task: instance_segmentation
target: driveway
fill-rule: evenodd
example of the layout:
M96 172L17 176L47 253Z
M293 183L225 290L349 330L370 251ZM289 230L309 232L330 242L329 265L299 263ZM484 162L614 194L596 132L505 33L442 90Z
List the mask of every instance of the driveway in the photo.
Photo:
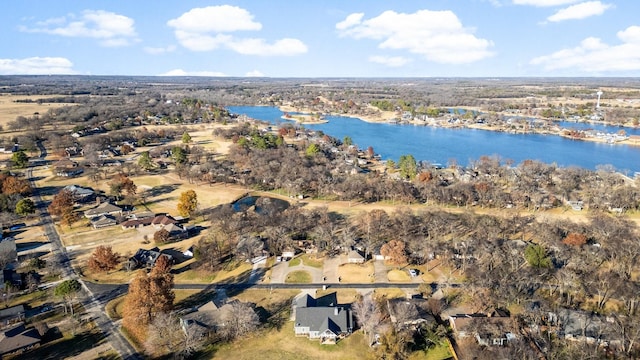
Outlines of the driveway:
M375 260L374 263L375 283L387 283L389 282L388 275L388 267L385 265L383 260Z
M324 279L325 277L325 282L332 283L338 283L338 269L340 265L346 263L346 256L344 255L328 258L324 261L323 274Z
M296 266L290 267L288 262L282 262L272 267L271 279L271 283L284 283L287 276L290 272L295 271L302 270L306 271L310 274L312 279L311 282L314 283L323 283L323 271L321 268L317 268L309 266L302 264Z

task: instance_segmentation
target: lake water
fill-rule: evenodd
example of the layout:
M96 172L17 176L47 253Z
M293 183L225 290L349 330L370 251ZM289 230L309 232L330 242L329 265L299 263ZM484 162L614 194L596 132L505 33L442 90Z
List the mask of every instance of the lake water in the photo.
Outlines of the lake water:
M553 135L523 134L514 134L472 129L452 129L423 126L369 123L353 118L334 116L327 116L328 124L303 125L307 128L319 130L340 140L349 135L362 150L371 145L375 152L381 155L384 160L391 159L397 162L401 155L411 154L418 160L423 160L445 165L454 159L459 165L466 165L484 155L491 156L496 155L505 160L510 158L517 164L529 158L547 163L555 163L561 166L578 166L594 170L599 165L609 164L621 171L640 172L640 147L633 146L609 144L572 140ZM276 125L285 122L281 117L283 113L276 107L241 106L227 108L233 114L244 114L251 118L266 121ZM622 128L598 125L598 129L609 132L616 132Z

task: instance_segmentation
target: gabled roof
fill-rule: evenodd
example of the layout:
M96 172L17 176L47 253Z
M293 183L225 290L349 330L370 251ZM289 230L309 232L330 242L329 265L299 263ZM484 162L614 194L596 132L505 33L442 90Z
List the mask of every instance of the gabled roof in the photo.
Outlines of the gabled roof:
M355 250L351 250L348 254L348 259L360 260L364 260L364 258L359 252Z
M94 194L94 191L91 189L81 187L74 185L69 185L62 188L72 193L75 196L80 197L84 197L89 196Z
M0 320L5 321L3 320L19 317L24 315L25 314L25 310L23 305L19 305L0 310Z
M25 329L23 322L12 327L5 329L0 335L0 355L2 355L16 351L36 344L40 342L41 338L38 332L35 328Z
M107 202L103 203L102 203L95 208L88 210L85 212L85 216L95 216L97 215L113 213L122 211L122 208Z
M153 219L151 223L153 225L164 225L173 224L177 223L177 220L173 219L171 216L167 215L158 215L153 218Z
M179 233L183 233L185 230L181 227L178 225L171 223L167 225L163 228L171 234Z
M295 327L309 327L309 330L313 332L322 332L328 329L337 334L350 331L353 325L349 310L342 307L308 307L296 309Z
M98 217L91 220L92 225L95 227L114 225L116 224L116 220L112 217L107 215L102 215Z

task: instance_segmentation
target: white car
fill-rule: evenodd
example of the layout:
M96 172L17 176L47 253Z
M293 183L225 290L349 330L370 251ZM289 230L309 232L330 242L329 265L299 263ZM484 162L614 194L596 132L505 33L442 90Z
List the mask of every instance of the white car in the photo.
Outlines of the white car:
M409 269L408 271L411 277L416 277L418 275L416 270L414 269Z

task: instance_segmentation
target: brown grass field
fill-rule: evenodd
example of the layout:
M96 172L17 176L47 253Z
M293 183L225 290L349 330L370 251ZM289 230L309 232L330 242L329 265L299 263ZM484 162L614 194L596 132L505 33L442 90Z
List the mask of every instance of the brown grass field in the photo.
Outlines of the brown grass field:
M59 103L45 103L41 104L35 103L19 103L14 101L19 100L34 100L58 97L55 95L22 95L0 94L0 125L6 127L7 122L15 120L19 116L32 116L36 113L43 114L49 110L65 106L71 106L77 104Z
M389 281L394 282L410 282L411 280L410 276L407 272L407 271L397 269L393 269L388 272L388 277Z
M324 360L347 359L375 359L374 354L366 344L362 332L358 331L335 345L322 345L317 341L310 340L305 337L295 337L293 331L293 322L288 321L279 329L265 330L229 344L224 345L214 350L212 355L205 358L216 359L222 359L251 360L255 359L268 360Z
M373 282L374 278L373 273L374 275L374 268L372 262L368 262L364 264L343 264L338 267L338 275L340 276L341 282L348 283L364 283Z

